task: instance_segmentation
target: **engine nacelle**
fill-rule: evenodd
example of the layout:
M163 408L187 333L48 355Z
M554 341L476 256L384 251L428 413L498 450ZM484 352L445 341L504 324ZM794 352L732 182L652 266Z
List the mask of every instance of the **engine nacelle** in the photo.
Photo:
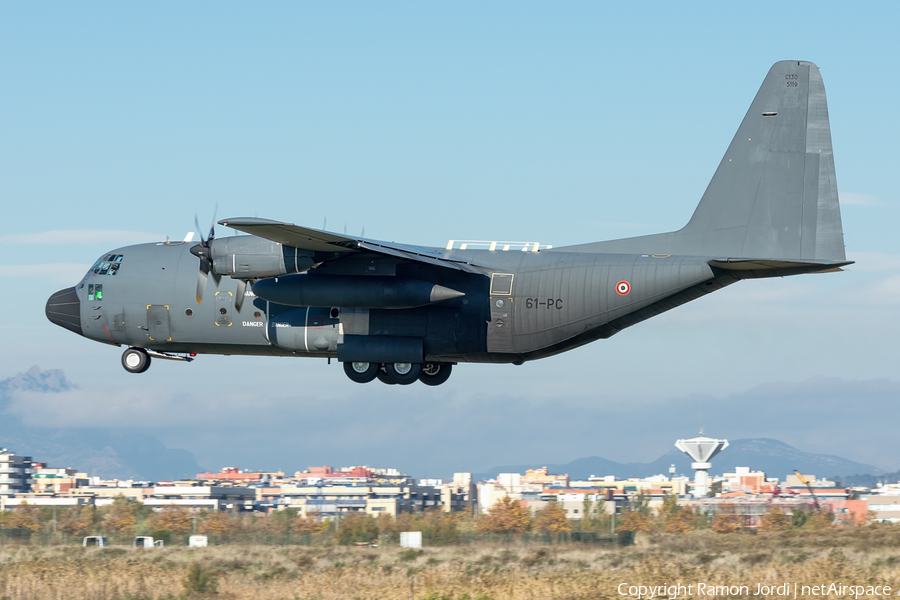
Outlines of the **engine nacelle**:
M211 243L210 252L214 268L217 274L230 276L236 279L256 279L304 272L315 264L311 252L253 236L235 236L215 239Z
M339 318L332 317L328 308L299 308L282 313L270 319L266 325L266 332L267 338L272 344L288 350L311 353L320 353L335 352L338 346L339 326Z

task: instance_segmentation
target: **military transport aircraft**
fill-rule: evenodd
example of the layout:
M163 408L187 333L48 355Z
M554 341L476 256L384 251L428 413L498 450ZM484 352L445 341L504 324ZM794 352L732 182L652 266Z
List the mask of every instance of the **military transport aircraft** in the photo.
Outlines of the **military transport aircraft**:
M189 361L198 354L237 354L337 358L352 381L363 383L377 379L390 384L441 384L448 379L452 366L462 362L522 363L575 349L741 280L837 270L850 263L845 256L825 91L818 67L807 61L782 61L772 66L688 224L674 232L557 248L532 243L452 241L442 249L390 243L257 218L228 218L218 224L249 234L215 239L212 228L205 239L135 245L110 251L99 258L78 285L55 293L46 304L47 319L80 335L109 345L126 346L121 362L129 373L146 372L152 358Z

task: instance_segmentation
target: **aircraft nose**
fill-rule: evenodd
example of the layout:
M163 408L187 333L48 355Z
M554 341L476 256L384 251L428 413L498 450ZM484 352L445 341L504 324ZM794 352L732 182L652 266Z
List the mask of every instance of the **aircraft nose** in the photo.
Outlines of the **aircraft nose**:
M49 321L57 325L81 335L83 335L80 311L80 301L77 295L75 287L71 287L59 291L55 293L48 299L45 309L45 313Z

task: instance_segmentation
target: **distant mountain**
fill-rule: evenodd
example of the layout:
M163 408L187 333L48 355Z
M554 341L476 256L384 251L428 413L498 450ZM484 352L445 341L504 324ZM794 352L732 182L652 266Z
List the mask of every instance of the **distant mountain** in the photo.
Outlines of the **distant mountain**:
M57 467L72 467L99 477L156 481L192 476L204 471L196 462L192 454L185 450L169 449L156 438L138 430L129 430L101 428L42 428L26 426L18 417L6 413L16 391L47 393L61 393L78 387L68 381L63 371L55 369L43 371L36 366L23 373L19 373L0 382L0 446L21 455L31 456L33 460Z
M780 441L764 438L729 440L729 446L714 458L711 473L733 472L735 466L745 466L766 472L769 477L777 477L782 480L796 468L805 474L814 474L819 477L836 477L862 473L877 474L885 473L882 469L835 456L804 452ZM581 458L566 464L534 464L495 467L484 473L475 474L476 479L495 478L499 473L514 472L524 473L526 469L546 466L551 472L568 474L572 479L585 479L593 475L598 476L614 475L618 478L643 477L668 473L670 465L675 465L676 473L688 475L694 473L690 467L691 459L674 448L651 463L619 463L598 457Z
M885 473L879 475L867 474L857 474L839 477L839 485L846 487L875 487L879 482L886 483L897 483L900 479L900 471Z

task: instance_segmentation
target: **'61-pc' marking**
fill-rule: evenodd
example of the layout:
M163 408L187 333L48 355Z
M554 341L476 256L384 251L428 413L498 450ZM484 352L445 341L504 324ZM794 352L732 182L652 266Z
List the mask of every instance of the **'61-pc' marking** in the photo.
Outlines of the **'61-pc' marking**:
M556 309L561 311L563 304L563 299L557 299L549 298L545 300L540 300L537 298L525 298L525 307L529 309L536 308Z

